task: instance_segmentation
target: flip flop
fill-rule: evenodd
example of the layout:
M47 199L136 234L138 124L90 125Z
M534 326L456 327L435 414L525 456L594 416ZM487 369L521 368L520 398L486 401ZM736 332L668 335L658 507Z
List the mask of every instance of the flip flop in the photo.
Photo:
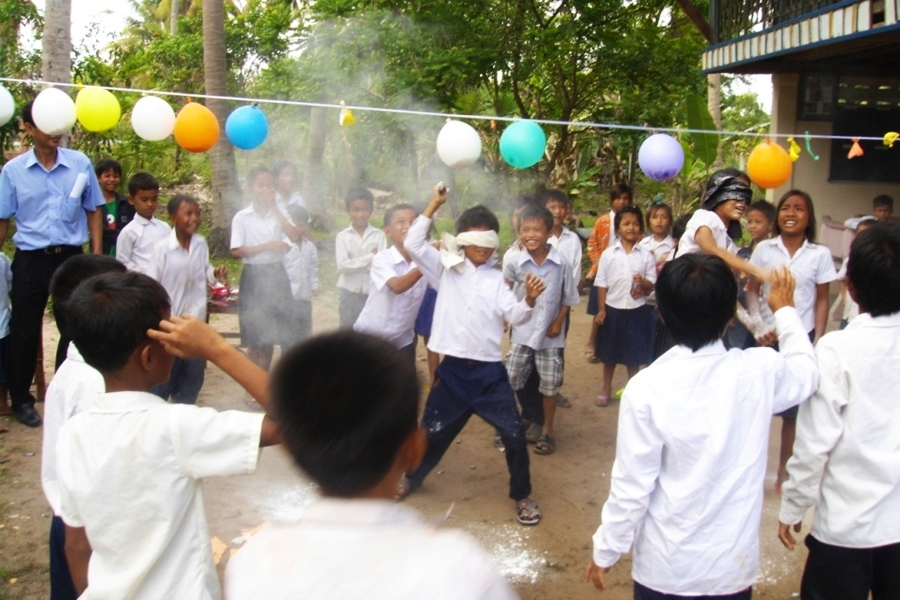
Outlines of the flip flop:
M595 401L595 405L599 407L606 407L610 405L610 396L608 395L600 394Z
M556 401L558 406L562 408L570 408L573 406L569 399L561 394L557 394L557 399Z
M395 492L395 501L401 501L416 489L421 488L421 483L414 482L405 476L398 482Z
M495 430L493 437L493 443L495 447L502 450L506 448L503 442L501 434Z
M535 447L535 453L539 455L551 455L555 450L555 441L552 436L543 433L538 440Z
M541 435L541 426L533 422L527 429L525 433L526 442L532 444L537 443Z
M537 502L529 498L525 498L516 502L516 519L519 524L526 526L533 526L538 524L541 519L541 513L539 508Z

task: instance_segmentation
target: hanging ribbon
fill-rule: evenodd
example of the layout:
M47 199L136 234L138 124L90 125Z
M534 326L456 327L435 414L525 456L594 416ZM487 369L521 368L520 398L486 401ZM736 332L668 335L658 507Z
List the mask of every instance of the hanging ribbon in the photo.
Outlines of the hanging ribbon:
M789 150L789 155L792 162L796 162L799 158L800 154L802 151L800 146L796 142L793 136L786 138L790 145Z
M821 158L818 155L814 154L811 148L811 136L809 131L805 131L805 140L806 150L815 161L817 161Z
M892 148L894 143L898 140L898 137L900 137L900 133L896 132L888 132L883 139L883 144L888 147Z
M345 106L345 104L342 100L340 103L341 107L339 119L339 126L351 126L356 124L356 120L351 110Z
M853 143L850 150L848 154L848 159L854 159L852 158L863 156L864 153L862 148L859 143L859 138L854 138Z

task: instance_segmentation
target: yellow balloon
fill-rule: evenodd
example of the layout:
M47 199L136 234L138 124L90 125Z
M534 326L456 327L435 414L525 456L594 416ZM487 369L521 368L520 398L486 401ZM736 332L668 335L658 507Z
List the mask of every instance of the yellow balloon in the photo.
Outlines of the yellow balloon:
M110 129L117 124L121 116L121 107L115 96L107 90L96 87L85 87L78 92L75 102L77 119L86 130L92 132L102 132Z

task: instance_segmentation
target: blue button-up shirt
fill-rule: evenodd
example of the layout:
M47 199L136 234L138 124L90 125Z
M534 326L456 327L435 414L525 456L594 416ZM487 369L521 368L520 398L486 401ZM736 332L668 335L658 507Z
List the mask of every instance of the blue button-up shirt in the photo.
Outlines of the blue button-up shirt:
M93 211L105 202L90 160L83 153L59 147L55 165L49 171L39 162L33 150L17 157L7 163L0 173L0 220L14 217L17 231L12 239L19 250L34 250L59 245L80 246L88 240L89 233L85 211Z

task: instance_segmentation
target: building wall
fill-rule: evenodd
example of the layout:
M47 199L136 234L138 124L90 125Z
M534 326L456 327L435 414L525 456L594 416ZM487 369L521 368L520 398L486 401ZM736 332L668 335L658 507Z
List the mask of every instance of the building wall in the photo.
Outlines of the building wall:
M789 189L801 189L811 194L819 221L826 215L839 222L856 215L871 214L873 197L882 194L893 196L896 205L895 216L900 210L900 184L869 183L863 182L841 183L830 183L828 179L831 157L830 140L812 140L812 149L821 158L817 162L807 153L802 135L806 130L813 134L832 134L832 123L820 121L797 121L797 90L800 77L796 74L773 74L772 132L801 134L797 141L803 149L799 159L794 165L792 176L786 184L767 193L767 199L775 203ZM844 156L835 156L835 160L849 160ZM778 142L785 146L785 140L779 137Z

